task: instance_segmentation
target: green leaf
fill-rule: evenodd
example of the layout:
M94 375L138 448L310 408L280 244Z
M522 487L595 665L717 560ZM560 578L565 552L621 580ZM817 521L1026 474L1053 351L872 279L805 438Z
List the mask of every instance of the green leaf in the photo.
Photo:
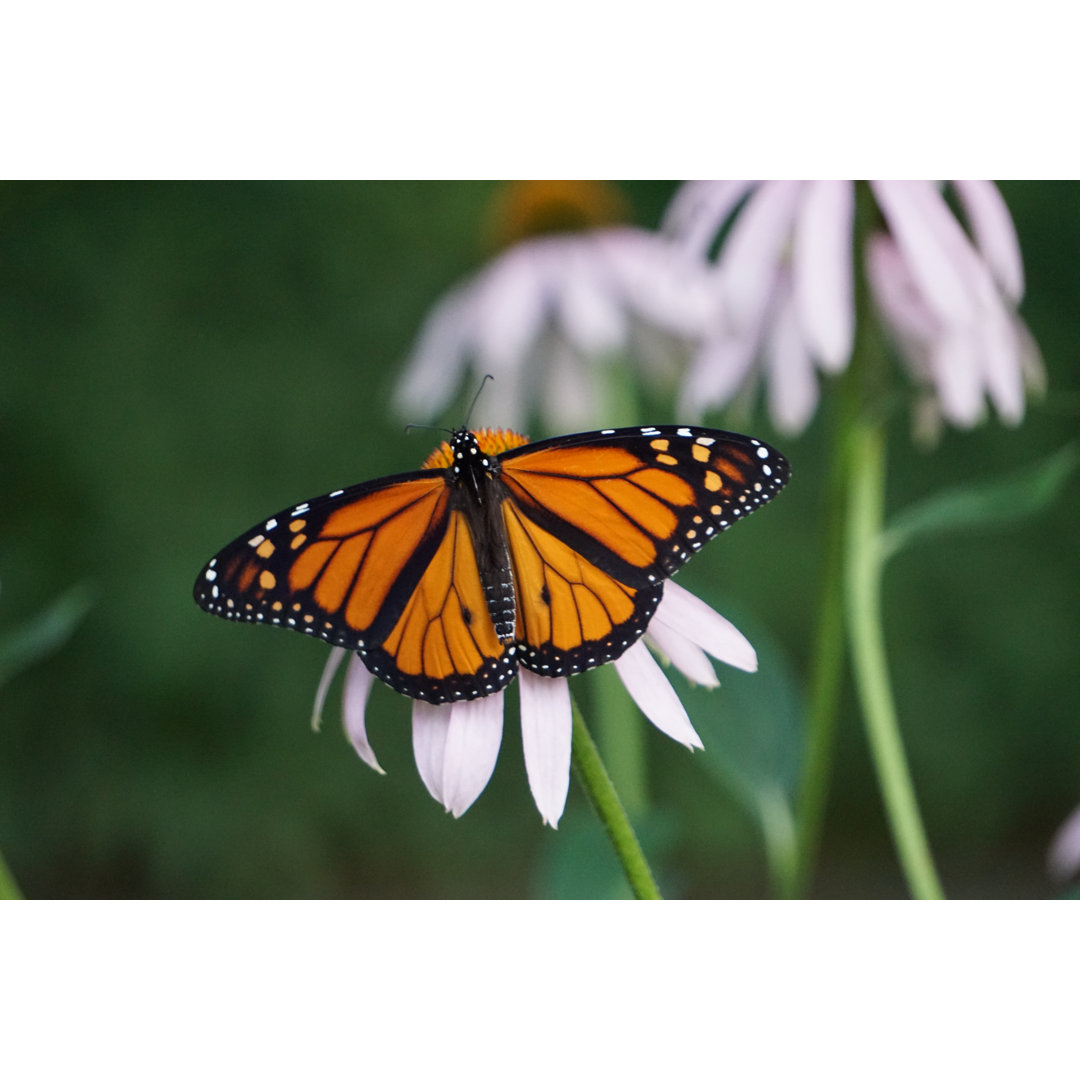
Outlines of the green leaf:
M1008 476L963 486L930 497L896 514L880 536L881 556L883 561L917 541L953 531L988 528L1024 520L1047 508L1056 498L1080 461L1080 454L1075 444L1068 444L1045 460Z
M769 871L776 895L783 898L795 898L797 889L799 868L798 836L792 800L787 793L777 790L763 790L759 796L759 814Z
M795 680L779 646L761 627L754 627L746 617L738 616L733 620L756 647L759 667L757 673L747 673L715 663L722 686L712 690L686 684L670 667L669 676L680 681L679 694L706 748L701 764L729 787L745 806L756 814L762 792L792 794L796 786L802 749L801 703Z
M16 674L62 647L92 605L93 599L90 588L83 583L70 589L44 610L0 638L0 686Z
M0 854L0 900L14 900L23 899L22 894L1 853Z
M706 750L697 755L704 770L728 790L760 826L775 891L786 896L793 884L796 865L796 836L793 806L803 748L802 700L789 664L777 642L761 627L739 612L732 619L753 643L758 657L758 672L748 673L716 664L722 687L712 690L685 684L677 674L669 670L670 678L679 681L679 694ZM731 617L730 604L714 605Z

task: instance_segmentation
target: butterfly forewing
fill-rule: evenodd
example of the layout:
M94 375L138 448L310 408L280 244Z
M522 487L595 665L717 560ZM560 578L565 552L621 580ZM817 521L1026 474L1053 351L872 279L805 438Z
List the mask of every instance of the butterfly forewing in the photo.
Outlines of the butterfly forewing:
M514 572L518 611L519 661L538 673L551 676L569 675L601 664L620 656L644 631L660 599L662 584L632 585L619 579L567 542L526 514L513 499L505 500L503 510Z
M769 500L787 481L791 472L784 456L760 440L725 431L683 426L614 429L550 440L510 451L502 456L502 477L525 512L571 543L595 552L598 563L621 575L643 573L648 581L669 575L707 541Z

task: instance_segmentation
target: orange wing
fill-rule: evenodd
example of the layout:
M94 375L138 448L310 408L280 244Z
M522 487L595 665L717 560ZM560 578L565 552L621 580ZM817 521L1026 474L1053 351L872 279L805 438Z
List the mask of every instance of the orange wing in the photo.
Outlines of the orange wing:
M437 703L489 695L513 680L518 660L541 675L566 675L615 659L643 634L662 596L663 582L703 543L768 500L788 480L788 464L775 449L745 436L698 427L612 429L526 444L509 433L456 431L420 471L362 484L286 509L236 539L203 569L195 584L195 600L203 609L229 619L287 626L358 652L372 672L403 694Z
M502 507L517 589L519 661L542 675L569 674L616 659L644 632L662 596L662 583L704 543L765 502L786 483L791 471L782 455L757 439L718 430L674 426L609 430L549 440L502 454L500 478L510 496Z
M392 628L379 645L359 650L370 670L400 692L436 703L485 696L505 686L517 673L513 649L500 642L485 600L472 537L466 519L460 510L451 510L441 543Z
M482 696L512 680L516 666L497 637L486 608L470 532L460 511L453 509L443 470L433 469L363 484L286 509L245 533L211 560L196 580L195 599L201 608L226 618L290 627L358 652L372 671L399 692L434 702Z

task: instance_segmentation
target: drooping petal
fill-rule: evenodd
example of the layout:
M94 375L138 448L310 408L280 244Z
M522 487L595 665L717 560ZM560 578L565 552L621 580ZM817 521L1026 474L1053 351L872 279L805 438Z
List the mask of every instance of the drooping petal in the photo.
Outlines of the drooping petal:
M657 662L649 652L643 641L639 640L613 662L615 667L627 690L650 722L665 734L692 749L703 749L703 744L693 727L679 698Z
M758 337L775 287L777 273L789 245L794 217L802 190L802 181L770 181L763 184L751 197L734 223L718 260L719 288L727 325L734 334Z
M696 338L701 336L716 305L715 291L710 284L711 273L703 262L690 259L669 239L642 229L621 228L607 230L596 236L597 253L603 258L605 272L617 285L624 298L626 309L640 321L685 338Z
M535 380L530 369L541 366L548 331L544 331L529 353L524 359L520 368L512 371L501 370L489 365L477 369L477 386L483 376L489 374L494 376L493 380L485 384L484 392L477 399L470 417L470 424L477 426L499 427L522 431L534 403Z
M680 412L690 418L700 418L707 408L725 406L741 388L752 370L758 343L757 336L736 336L722 329L715 336L708 338L697 352L680 389L679 406Z
M452 704L444 751L442 791L444 807L456 818L461 816L484 790L494 770L502 736L504 691L483 697Z
M556 302L558 322L570 343L585 356L602 355L616 351L623 345L627 337L626 316L615 290L615 283L607 270L603 256L591 239L572 238L551 238L560 242L560 248L550 253L557 256L557 272L561 280Z
M418 699L413 703L412 718L412 737L414 756L420 777L433 798L445 806L443 781L447 739L452 708L450 704L436 705Z
M650 633L658 624L668 626L702 648L711 655L729 665L751 673L757 670L756 652L746 637L728 620L695 595L669 579L664 584L663 597L650 625Z
M979 376L979 359L976 348L978 339L971 332L960 329L950 329L931 345L929 352L931 377L934 382L943 412L947 419L958 427L969 428L977 423L983 413L983 399Z
M1019 358L1022 379L1027 393L1039 397L1045 394L1047 385L1046 370L1039 347L1027 326L1019 317L1015 317L1014 327L1018 340Z
M971 324L944 322L930 310L930 299L922 295L920 286L897 266L889 239L873 237L867 252L867 270L879 307L907 345L905 358L920 377L931 379L940 397L943 415L959 427L970 428L983 414L984 391L1006 423L1017 423L1024 417L1024 386L1021 335L986 267L974 251L954 217L933 226L944 248L948 249L957 266L963 266L977 317Z
M311 723L312 729L316 732L320 730L322 723L322 712L331 682L348 650L341 647L332 647L324 667L318 686L312 714Z
M1025 402L1023 376L1020 356L1021 342L1015 323L995 296L995 301L978 328L977 338L980 344L978 351L987 394L1004 422L1015 426L1023 419Z
M817 180L810 182L801 200L795 222L792 258L795 304L804 339L824 370L836 373L846 367L853 345L855 317L853 282L853 232L854 186L852 181Z
M892 237L883 233L877 233L868 237L865 260L867 273L874 299L890 329L903 340L926 345L940 333L942 328L941 320L927 305L913 279L909 268Z
M899 248L923 297L943 322L953 326L969 326L976 320L976 308L970 281L966 275L967 265L957 260L946 242L947 228L942 219L951 220L955 228L960 229L937 190L928 181L872 181L875 196Z
M999 286L1013 303L1019 303L1024 294L1024 274L1021 253L1014 223L1000 191L992 181L975 179L951 181L961 201L976 243Z
M974 306L974 324L985 328L988 320L996 324L990 330L997 333L1004 315L1002 296L985 261L976 250L937 188L927 183L912 187L912 200L937 238L946 254L960 274Z
M583 363L581 358L560 335L552 334L545 341L543 368L543 376L529 403L535 408L537 393L541 399L541 411L553 428L573 431L584 429L605 411L601 405L603 395L600 386L601 365L598 360L590 364Z
M393 405L398 414L414 420L427 420L435 416L452 400L471 351L470 282L445 296L432 310L425 320L406 366L404 374L394 390Z
M343 714L345 731L361 760L377 772L385 775L385 771L379 763L366 735L365 713L367 700L375 679L358 655L353 653L346 675L343 694Z
M522 667L519 671L521 722L524 757L530 789L544 823L556 828L564 810L569 785L572 733L572 715L568 680L564 678L544 678Z
M1016 423L1022 418L1024 402L1018 338L1000 292L986 264L972 246L968 238L937 190L925 185L913 189L913 198L944 250L962 274L974 305L975 319L970 323L947 323L942 330L942 340L935 342L931 350L935 378L941 388L943 410L947 416L956 416L958 425L971 426L983 413L982 399L984 391L1007 422Z
M675 237L688 254L704 258L724 223L749 189L759 182L746 180L703 180L684 183L673 197L661 226L664 232Z
M765 358L770 414L778 430L791 435L802 433L813 414L819 397L817 377L813 360L804 342L789 285L785 283L778 287L780 291L763 347Z
M1080 807L1076 808L1061 826L1052 841L1048 856L1048 865L1051 873L1058 881L1065 881L1080 872Z
M706 653L695 643L691 641L680 632L653 618L645 635L645 640L655 648L662 656L682 673L691 683L713 689L721 684Z
M540 240L523 243L501 255L488 265L474 281L471 299L475 321L474 340L478 361L485 371L491 369L496 376L511 379L523 362L546 319L551 318L549 285L545 278L544 249Z

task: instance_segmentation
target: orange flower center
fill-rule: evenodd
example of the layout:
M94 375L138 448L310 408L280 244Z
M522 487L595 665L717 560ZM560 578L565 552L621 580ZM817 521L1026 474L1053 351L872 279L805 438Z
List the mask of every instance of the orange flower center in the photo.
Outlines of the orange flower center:
M622 193L613 185L595 181L551 180L547 181L518 181L507 185L501 189L492 208L490 232L497 247L504 248L529 237L554 233L579 232L612 225L630 219L629 207Z

